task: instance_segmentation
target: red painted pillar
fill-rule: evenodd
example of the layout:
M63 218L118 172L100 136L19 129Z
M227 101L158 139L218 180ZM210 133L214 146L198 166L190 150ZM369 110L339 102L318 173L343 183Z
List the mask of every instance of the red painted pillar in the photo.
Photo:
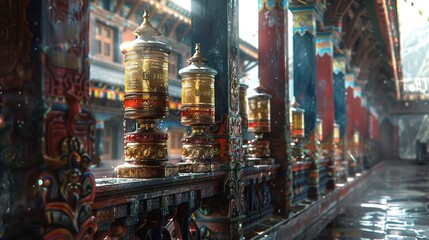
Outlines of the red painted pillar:
M322 154L323 158L327 158L329 162L328 167L328 181L326 186L328 190L335 190L335 166L333 157L334 153L333 135L334 129L334 107L333 84L333 34L330 32L324 32L322 33L317 33L316 42L316 89L317 111L319 117L323 122L323 129L321 142Z
M316 44L316 91L317 109L318 117L323 120L323 142L332 142L333 138L334 118L333 81L333 41L331 33L317 33Z
M362 123L360 121L361 103L361 91L359 86L356 86L354 90L354 95L352 108L354 123L354 132L359 132Z
M287 19L288 13L286 0L267 1L259 0L259 45L258 49L259 69L259 73L261 84L272 96L271 101L271 126L272 132L263 135L264 137L271 142L271 155L280 166L273 188L273 202L277 212L286 217L290 213L292 204L292 182L288 149L284 147L289 145L286 141L289 137L289 124L288 87L287 34Z

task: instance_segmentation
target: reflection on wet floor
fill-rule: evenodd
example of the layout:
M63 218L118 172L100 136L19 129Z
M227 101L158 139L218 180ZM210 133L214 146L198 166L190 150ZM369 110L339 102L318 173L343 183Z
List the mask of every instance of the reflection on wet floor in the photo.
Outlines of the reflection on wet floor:
M347 207L342 212L321 234L317 239L429 239L429 166L416 165L410 162L393 162L388 164L384 171L378 176L374 177L369 184L369 188L358 197L351 200Z

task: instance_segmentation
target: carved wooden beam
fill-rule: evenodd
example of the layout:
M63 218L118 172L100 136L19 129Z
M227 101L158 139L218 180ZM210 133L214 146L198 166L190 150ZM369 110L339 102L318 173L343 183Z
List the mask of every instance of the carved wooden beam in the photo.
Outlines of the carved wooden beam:
M354 63L359 62L360 62L364 53L368 52L368 45L369 43L368 39L368 35L363 34L363 36L361 33L360 40L358 46L356 46L355 54L352 60Z
M343 8L339 11L341 14L341 16L345 16L344 15L350 8L354 2L354 0L346 0L348 1L344 1L341 3L345 3L341 5L345 7Z
M162 31L162 29L167 20L170 18L170 14L164 14L163 18L161 20L157 26L157 29L160 31Z
M151 18L155 15L157 11L156 8L152 7L150 10L149 14L149 18Z
M169 37L173 37L172 36L175 32L176 29L181 22L179 19L176 19L175 24L174 22L173 26L170 27L166 35Z
M130 19L130 18L135 12L140 4L140 0L136 0L130 11L126 17L127 20Z
M116 14L122 6L125 1L126 0L121 0L119 1L118 1L113 11L113 13L115 13Z
M325 20L329 20L333 19L338 18L338 11L341 5L343 0L334 0L330 1L331 5L328 9L325 14Z
M347 35L346 33L345 40L346 42L349 47L351 46L350 41L351 43L351 39L354 34L355 31L358 24L358 23L362 23L361 22L360 18L363 13L365 9L363 8L362 8L358 10L358 11L354 16L352 22L349 26L350 26L347 30Z
M191 24L188 24L185 30L178 36L178 40L180 41L181 40L188 34L191 29L192 25L191 27Z

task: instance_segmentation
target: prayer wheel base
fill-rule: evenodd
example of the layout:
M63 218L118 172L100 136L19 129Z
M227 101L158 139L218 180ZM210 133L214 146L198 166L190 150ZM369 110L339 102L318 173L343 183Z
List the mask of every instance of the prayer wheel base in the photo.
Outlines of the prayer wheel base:
M116 170L116 174L118 178L159 178L177 175L178 171L177 167L171 165L163 166L136 165L124 164L125 165L121 165L117 166Z
M259 158L247 157L246 160L246 166L251 167L259 165L271 165L275 163L275 160L272 158Z
M177 164L179 174L180 173L201 173L208 172L219 171L221 167L221 165L219 162L215 162L210 160L205 160L207 161L201 160L203 161L190 162L192 161L182 162Z

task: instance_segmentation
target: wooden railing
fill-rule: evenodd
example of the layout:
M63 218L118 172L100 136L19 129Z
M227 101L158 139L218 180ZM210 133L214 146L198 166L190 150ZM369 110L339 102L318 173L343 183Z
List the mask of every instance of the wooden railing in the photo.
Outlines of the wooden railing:
M194 212L199 210L203 201L222 194L223 179L225 175L224 170L210 173L190 173L177 176L155 179L140 179L106 178L96 180L96 197L92 206L93 214L96 218L98 229L94 239L132 239L136 237L144 239L175 239L186 235L190 237L205 236L204 230L199 227L191 216ZM271 183L277 172L278 165L258 165L244 168L244 181L245 213L246 217L244 221L245 227L261 220L273 214Z
M255 223L263 219L264 218L273 214L272 197L271 187L272 181L276 174L278 169L278 165L259 165L252 167L246 167L244 170L245 175L244 180L245 187L244 191L245 203L245 212L246 217L244 221L245 227Z
M308 195L308 179L309 169L311 164L311 160L305 160L303 161L298 161L293 163L292 166L292 173L293 199L292 203L295 204L305 199L307 199Z
M331 160L326 157L324 157L319 160L319 190L321 193L325 193L327 191L328 177L328 166L330 161Z

